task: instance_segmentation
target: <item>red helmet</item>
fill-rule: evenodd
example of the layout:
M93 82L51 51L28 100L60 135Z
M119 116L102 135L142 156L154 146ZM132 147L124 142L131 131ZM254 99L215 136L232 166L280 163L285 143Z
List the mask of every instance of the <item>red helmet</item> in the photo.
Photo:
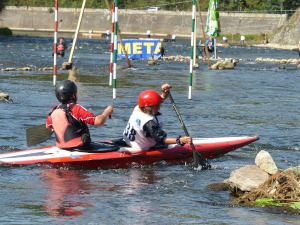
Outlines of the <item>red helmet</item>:
M162 99L161 97L156 91L152 90L147 90L143 92L139 95L139 107L148 106L153 106L158 104L161 103Z

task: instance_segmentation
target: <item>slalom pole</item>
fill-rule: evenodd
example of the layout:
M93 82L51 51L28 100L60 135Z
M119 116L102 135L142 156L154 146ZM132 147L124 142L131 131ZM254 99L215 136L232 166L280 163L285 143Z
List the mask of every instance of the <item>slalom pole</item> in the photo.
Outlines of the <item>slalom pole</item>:
M193 44L194 42L193 55L193 67L195 67L196 63L196 45L197 33L197 29L196 14L195 16L195 20L194 35L194 40Z
M194 35L195 19L195 13L196 9L195 4L195 0L193 0L192 17L192 24L191 41L191 50L190 67L190 73L189 90L189 94L188 98L191 99L192 85L193 69L193 60L194 44L194 37L195 33Z
M117 35L119 39L122 49L123 52L125 56L126 60L128 64L128 67L131 68L132 66L128 57L126 50L124 46L120 32L119 25L117 28ZM110 6L108 0L105 0L108 10L111 11ZM111 32L114 33L114 31Z
M118 26L118 0L115 0L115 15L114 23L115 21L114 28L114 56L113 73L113 99L116 99L116 80L117 62L117 56L118 38L117 34Z
M56 86L57 74L57 35L58 19L58 0L55 0L55 24L54 41L54 64L53 81L53 86Z
M110 63L110 70L109 83L110 87L112 85L113 69L114 52L114 20L115 14L114 16L115 12L115 2L113 2L112 17L112 22L111 39L111 46Z

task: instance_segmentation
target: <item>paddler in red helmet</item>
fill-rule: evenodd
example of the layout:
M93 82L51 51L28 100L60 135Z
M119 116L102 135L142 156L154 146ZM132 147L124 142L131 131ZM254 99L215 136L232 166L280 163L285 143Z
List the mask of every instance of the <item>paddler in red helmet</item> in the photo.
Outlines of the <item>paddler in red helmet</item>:
M77 103L78 96L77 93L77 86L73 81L69 80L64 80L56 86L55 94L57 98L61 103L52 110L47 119L46 126L47 129L53 129L55 133L56 137L56 146L60 148L66 149L78 147L82 146L85 147L89 145L91 141L89 130L87 124L98 126L102 126L106 122L107 118L113 114L113 106L108 106L101 115L96 116Z
M135 107L131 116L129 120L126 128L123 133L123 138L126 143L130 146L134 148L140 149L147 150L154 146L156 143L164 145L167 144L176 144L181 145L188 144L192 142L192 138L187 136L183 137L179 136L176 138L168 138L166 132L162 130L163 126L163 121L161 113L159 112L160 108L162 102L169 97L169 92L168 92L172 85L167 84L163 84L161 88L163 93L160 96L156 91L152 90L147 90L141 93L139 97L139 104Z

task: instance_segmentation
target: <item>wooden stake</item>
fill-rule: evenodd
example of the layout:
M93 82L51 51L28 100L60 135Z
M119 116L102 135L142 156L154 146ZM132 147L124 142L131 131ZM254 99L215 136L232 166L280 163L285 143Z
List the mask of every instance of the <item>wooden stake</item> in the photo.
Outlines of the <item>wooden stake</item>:
M71 65L72 61L72 60L74 52L77 39L81 23L85 7L86 3L86 0L83 0L83 2L79 18L75 34L73 41L72 47L69 58L68 63L70 63Z
M205 39L205 34L203 24L201 13L200 7L199 0L197 0L197 5L199 13L200 20L201 22L204 41L205 51L206 56L208 60L208 65L210 69L211 67L211 66L209 57L207 45Z

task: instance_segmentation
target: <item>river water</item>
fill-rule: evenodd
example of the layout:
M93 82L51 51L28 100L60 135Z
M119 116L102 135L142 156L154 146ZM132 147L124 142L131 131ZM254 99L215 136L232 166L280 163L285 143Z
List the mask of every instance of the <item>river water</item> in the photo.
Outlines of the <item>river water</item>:
M146 60L132 60L133 68L117 70L117 99L112 100L112 87L108 85L110 42L105 39L78 39L72 66L78 69L74 73L58 70L58 81L69 78L76 80L79 90L79 103L96 114L103 111L107 105L114 105L114 116L102 127L89 127L93 140L106 140L120 137L132 110L137 103L139 93L146 89L160 90L160 85L167 82L173 85L172 95L190 135L194 137L222 137L229 136L260 135L260 140L217 159L210 160L213 169L206 171L197 171L186 165L167 166L163 162L152 166L112 170L66 170L32 166L12 168L8 167L0 167L0 190L1 194L0 211L0 223L5 224L200 224L299 224L299 213L273 208L246 207L236 204L228 191L210 191L206 185L227 179L232 171L254 162L256 154L261 150L266 150L272 155L277 165L281 169L299 165L300 131L300 99L299 95L300 77L300 70L295 70L296 65L287 65L285 70L273 63L254 61L258 57L282 59L298 58L297 51L247 47L219 48L218 57L241 59L234 70L209 70L207 65L198 60L199 68L194 70L192 100L188 100L189 70L189 62L161 61L155 66L148 66ZM34 71L0 71L0 92L9 94L13 101L11 103L0 101L0 153L15 151L27 148L25 130L30 127L45 123L48 112L57 104L52 83L53 71L43 71L38 69L53 66L53 59L52 55L53 37L38 37L20 36L18 37L0 38L0 69L11 67L15 68L32 67ZM165 117L165 129L170 137L184 134L181 126L170 102L166 100L161 109ZM163 44L166 50L166 56L175 55L190 56L190 40L184 39L172 43L168 42ZM64 58L57 58L59 67L68 60L69 50ZM52 145L55 141L54 137L39 146ZM119 60L118 65L126 66L126 60ZM67 38L70 47L71 38Z

